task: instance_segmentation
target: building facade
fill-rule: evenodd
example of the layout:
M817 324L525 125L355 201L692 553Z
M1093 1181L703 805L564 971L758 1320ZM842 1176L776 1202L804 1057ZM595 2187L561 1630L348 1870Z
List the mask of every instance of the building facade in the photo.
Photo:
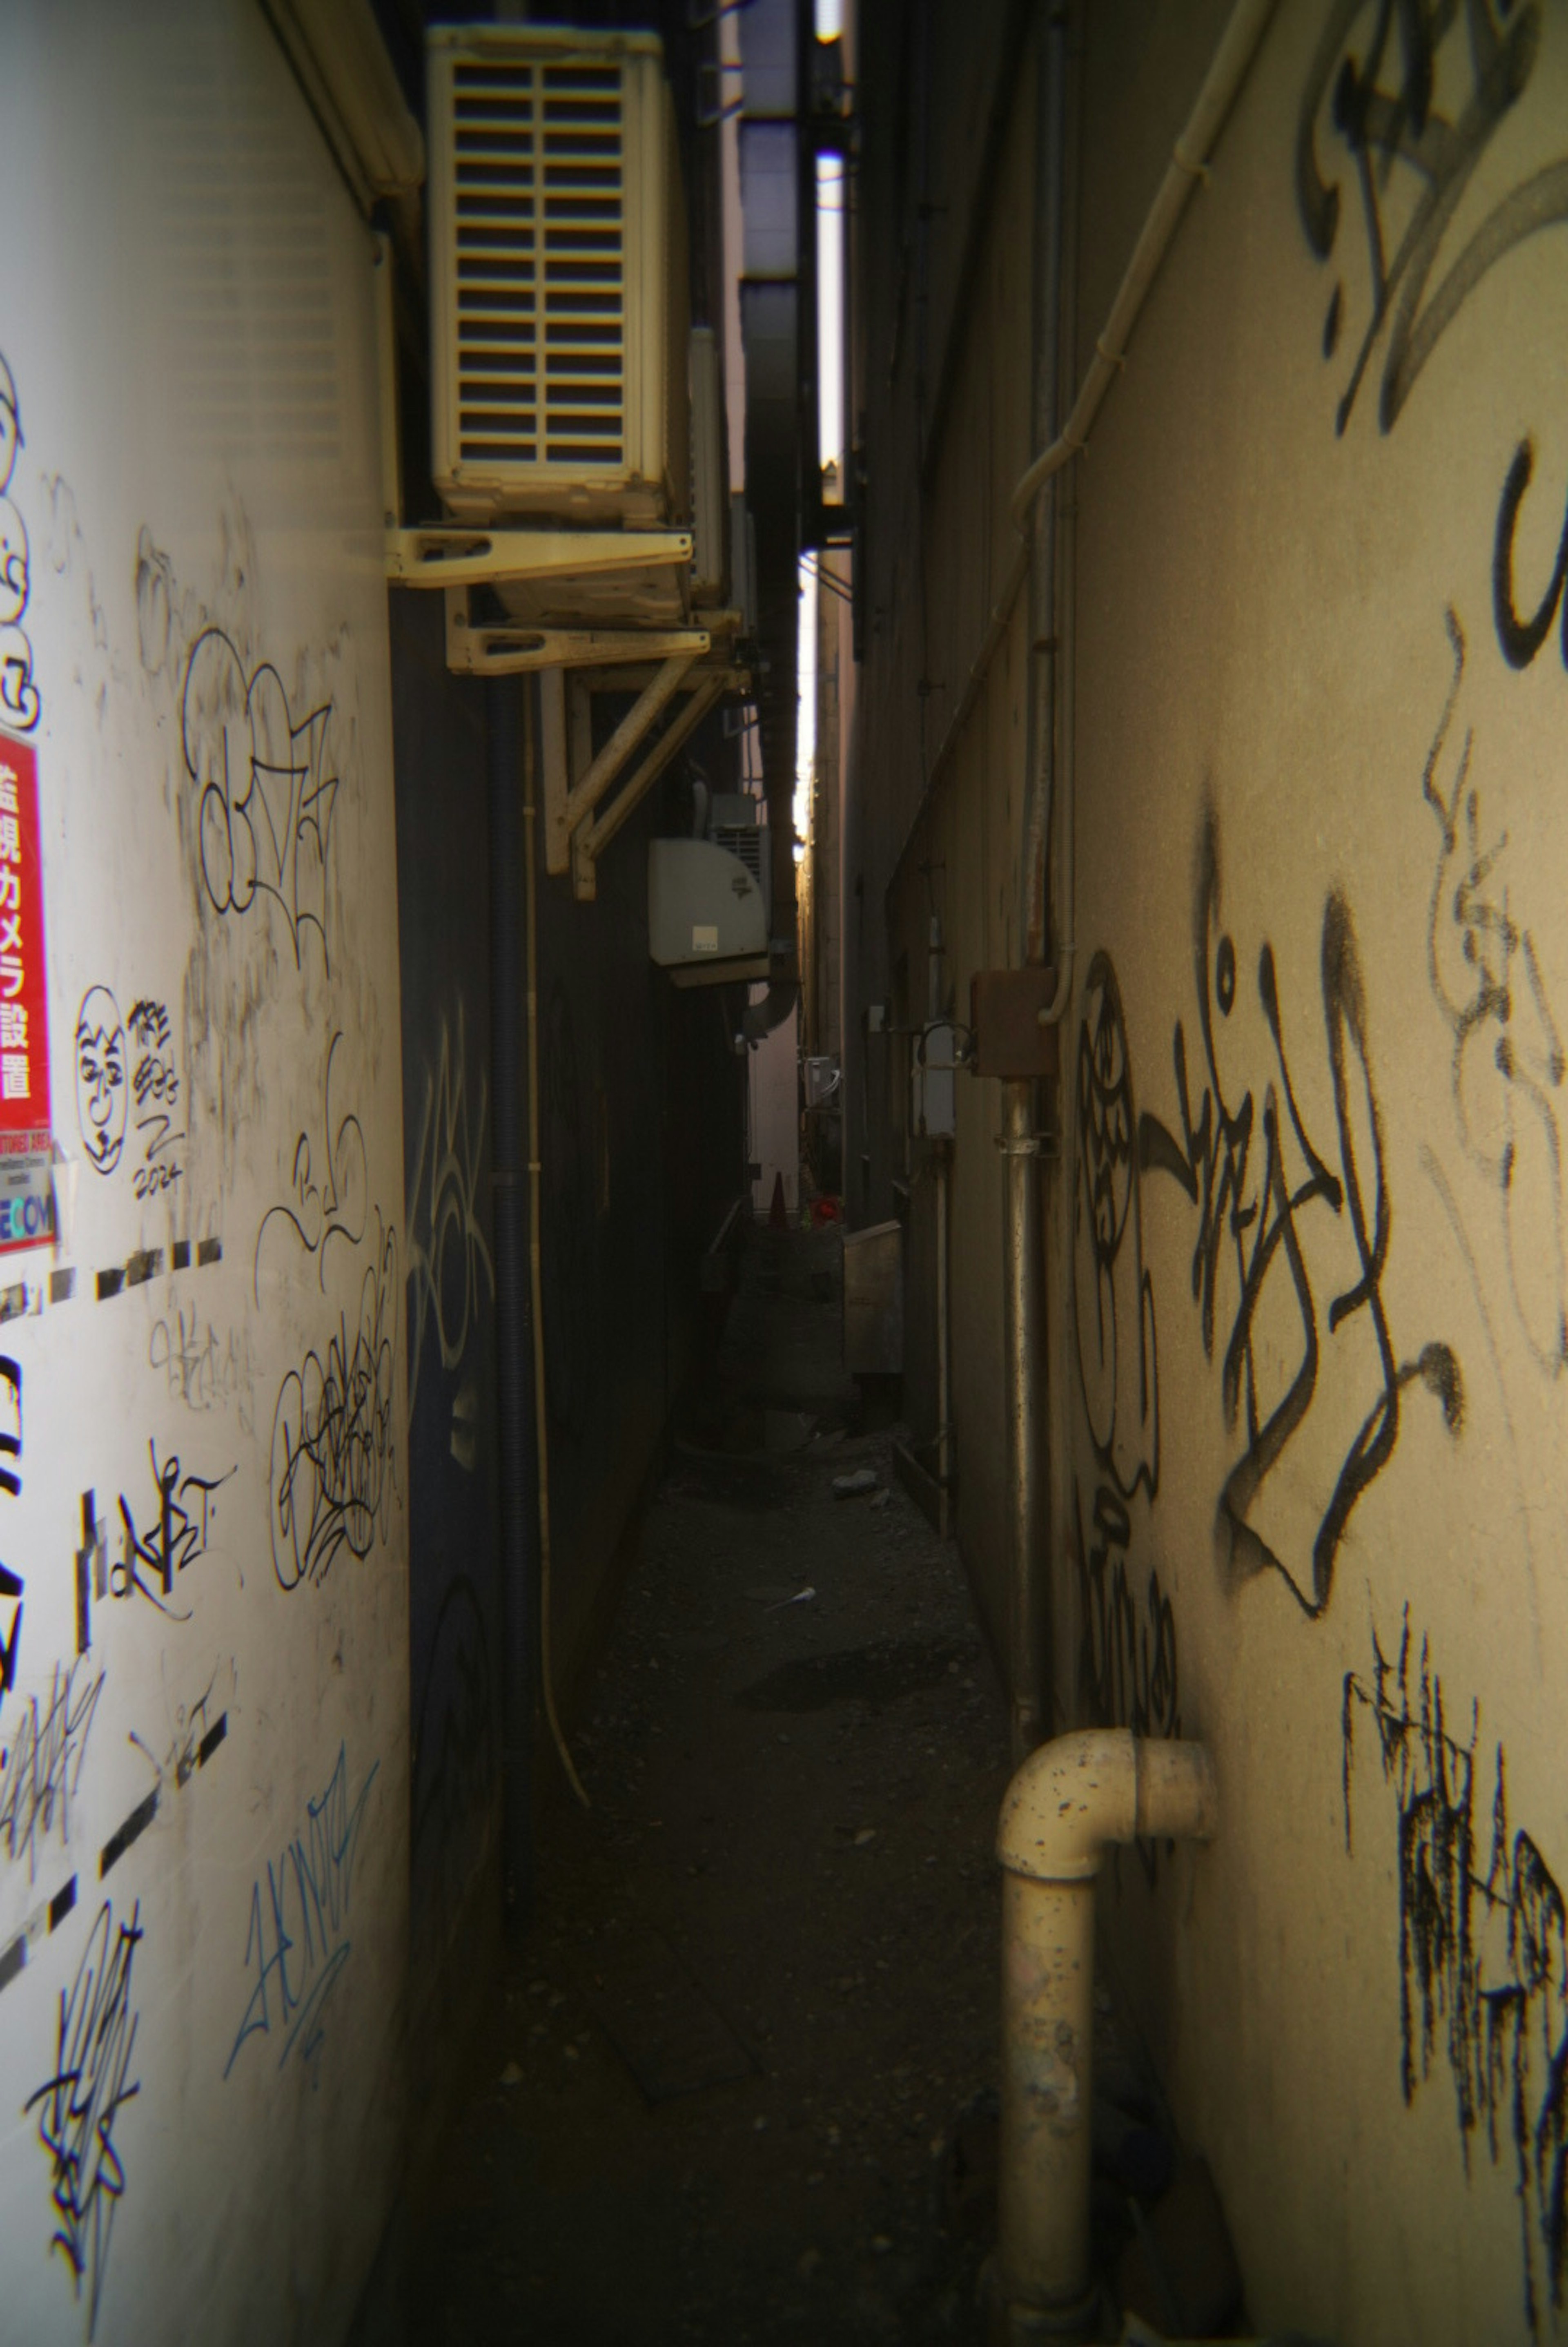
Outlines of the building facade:
M1568 1645L1560 1501L1568 1477L1561 1020L1568 992L1563 766L1568 25L1550 7L1384 10L1308 0L1272 11L1155 278L1088 441L1037 508L1054 521L1054 620L1043 626L1039 563L996 630L1017 548L1013 487L1069 408L1231 12L1130 1L1068 9L865 6L855 321L864 662L846 817L846 1191L859 1220L920 1204L922 1147L908 1137L900 1050L865 1012L918 1023L934 900L962 1017L971 975L1018 961L1031 772L1050 774L1047 960L1071 974L1056 1077L1039 1087L1042 1428L1049 1516L1033 1559L1042 1651L1012 1654L1001 1088L962 1081L949 1222L958 1539L1012 1671L1044 1668L1055 1724L1111 1721L1209 1745L1224 1817L1213 1849L1128 1851L1106 1885L1105 1943L1193 2142L1218 2178L1256 2320L1357 2342L1550 2338L1563 2323L1568 1982L1559 1692ZM935 1309L916 1244L911 1318Z

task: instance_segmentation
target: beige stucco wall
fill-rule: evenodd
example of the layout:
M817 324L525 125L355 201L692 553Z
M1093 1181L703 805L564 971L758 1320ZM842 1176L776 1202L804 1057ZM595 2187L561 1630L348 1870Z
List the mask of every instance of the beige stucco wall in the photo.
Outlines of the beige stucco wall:
M1061 1712L1202 1736L1216 1756L1225 1822L1211 1851L1127 1854L1105 1887L1105 1941L1165 2074L1183 2130L1214 2164L1259 2326L1299 2326L1353 2346L1555 2337L1553 2234L1567 2229L1568 1963L1560 1690L1568 1661L1563 1058L1568 1001L1568 658L1560 606L1522 666L1505 657L1494 605L1500 506L1521 446L1534 447L1513 547L1513 603L1528 618L1553 579L1568 484L1568 10L1524 6L1439 23L1426 169L1380 168L1374 210L1392 267L1426 187L1451 200L1397 284L1341 433L1336 419L1373 312L1367 209L1329 96L1346 56L1364 62L1379 10L1284 0L1147 306L1086 458L1076 469L1076 981L1059 1095L1064 1154L1048 1174L1053 1531ZM912 438L894 371L871 396L871 615L849 837L871 904L885 886L1005 562L1004 501L1026 443L1033 76L1025 61L941 436L926 452L924 636L918 627L909 465L878 460ZM1027 638L1022 610L888 897L888 964L921 1004L931 859L961 1009L972 970L1013 958ZM1079 350L1089 349L1225 10L1111 0L1085 11ZM1000 1195L995 1087L962 1087L953 1183L953 1368L962 1544L994 1630L1005 1623ZM1303 123L1340 215L1328 258L1309 241L1297 186ZM1473 238L1543 220L1468 287L1454 269ZM1380 409L1403 295L1414 376ZM1486 92L1474 62L1492 20L1518 46ZM901 1100L877 1137L878 1070L868 1061L871 1157L897 1154ZM936 76L931 137L937 186L954 138ZM1408 56L1391 26L1378 86L1397 101ZM884 220L871 145L864 231ZM932 285L955 282L938 221Z
M1341 435L1335 421L1371 310L1367 218L1329 99L1309 113L1323 6L1283 6L1149 303L1081 474L1077 609L1078 994L1065 1097L1076 1146L1054 1194L1060 1252L1075 1268L1053 1334L1065 1385L1082 1377L1058 1505L1070 1548L1080 1502L1085 1552L1062 1594L1064 1658L1076 1666L1086 1610L1106 1642L1074 1688L1211 1745L1225 1820L1212 1852L1124 1863L1105 1911L1186 2127L1213 2161L1244 2259L1253 2317L1359 2342L1502 2340L1551 2332L1568 2106L1552 2072L1568 2040L1561 1687L1568 1661L1562 1027L1568 1011L1568 683L1560 612L1528 665L1506 660L1493 608L1500 501L1519 446L1535 446L1517 535L1515 601L1532 613L1553 571L1568 483L1568 226L1544 227L1504 254L1458 304L1386 426L1380 413L1395 323L1380 330ZM1522 93L1490 124L1462 11L1439 43L1428 159L1459 205L1403 276L1417 356L1472 233L1568 209L1568 15L1526 7L1510 18ZM1341 216L1326 261L1308 244L1295 184L1303 113ZM1395 160L1375 200L1391 263L1428 179ZM1105 148L1086 170L1085 283L1113 281L1092 197ZM1375 10L1349 11L1343 55L1363 59ZM1175 1054L1184 1043L1190 1117L1209 1143L1186 1143ZM1090 88L1115 81L1090 11ZM1114 1237L1095 1254L1091 1193L1097 1174ZM1402 52L1391 33L1380 86L1398 97ZM1325 318L1339 287L1339 339L1327 358Z
M893 789L903 784L902 859L887 907L891 969L907 972L904 1009L916 1023L926 1017L930 915L942 920L949 1010L967 1021L971 975L1013 958L1027 727L1028 604L1021 598L970 719L943 763L941 756L981 638L1004 584L1013 545L1007 508L1012 487L1028 456L1032 251L1027 234L1034 177L1033 55L1029 55L1000 146L993 214L967 292L969 313L951 363L946 416L930 463L922 548L906 547L898 564L909 613L926 618L915 738L907 761L893 760ZM1003 1258L997 1087L963 1081L959 1085L949 1204L952 1417L957 1483L955 1532L994 1638L1005 1640L1006 1489L1003 1346L997 1283ZM931 1324L935 1194L925 1145L903 1143L911 1188L907 1402L917 1437L936 1433L934 1327ZM973 164L972 102L932 134L939 148L932 182ZM896 1133L907 1121L908 1049L881 1046ZM942 375L942 339L933 333L927 381ZM939 250L930 264L938 296L948 276ZM962 222L952 222L945 242L962 242ZM874 758L880 737L867 731L865 753Z

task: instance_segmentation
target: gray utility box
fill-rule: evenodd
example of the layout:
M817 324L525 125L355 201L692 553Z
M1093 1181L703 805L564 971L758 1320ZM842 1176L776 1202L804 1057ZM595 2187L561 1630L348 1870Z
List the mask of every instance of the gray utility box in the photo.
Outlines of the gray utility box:
M939 1021L927 1024L919 1039L911 1067L912 1131L918 1137L934 1139L953 1136L956 1130L956 1034L952 1023Z
M836 1101L840 1091L840 1071L837 1058L831 1055L805 1057L803 1063L805 1105L809 1110L825 1107Z
M900 1375L902 1371L903 1319L902 1225L896 1220L843 1235L844 1359L847 1368L855 1375Z
M767 975L768 904L760 876L738 855L708 840L657 838L648 843L648 884L649 948L653 961L688 982L739 975L734 965L761 959L760 975Z

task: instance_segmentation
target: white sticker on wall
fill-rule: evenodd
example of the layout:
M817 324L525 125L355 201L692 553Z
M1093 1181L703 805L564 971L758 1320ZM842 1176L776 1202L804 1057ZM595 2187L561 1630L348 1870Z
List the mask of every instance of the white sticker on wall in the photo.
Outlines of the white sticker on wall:
M718 932L717 925L696 924L692 928L692 952L697 953L717 953L718 948Z

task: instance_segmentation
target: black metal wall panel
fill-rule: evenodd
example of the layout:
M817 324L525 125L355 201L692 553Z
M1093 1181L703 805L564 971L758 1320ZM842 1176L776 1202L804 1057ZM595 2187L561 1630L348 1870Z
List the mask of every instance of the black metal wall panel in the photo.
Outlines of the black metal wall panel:
M404 1102L409 1430L411 1787L411 2011L415 2033L440 1989L446 1962L468 1934L487 1928L499 1906L494 1873L500 1796L500 1603L496 1506L494 1228L493 1213L488 839L483 687L447 673L440 596L394 590L391 597Z

